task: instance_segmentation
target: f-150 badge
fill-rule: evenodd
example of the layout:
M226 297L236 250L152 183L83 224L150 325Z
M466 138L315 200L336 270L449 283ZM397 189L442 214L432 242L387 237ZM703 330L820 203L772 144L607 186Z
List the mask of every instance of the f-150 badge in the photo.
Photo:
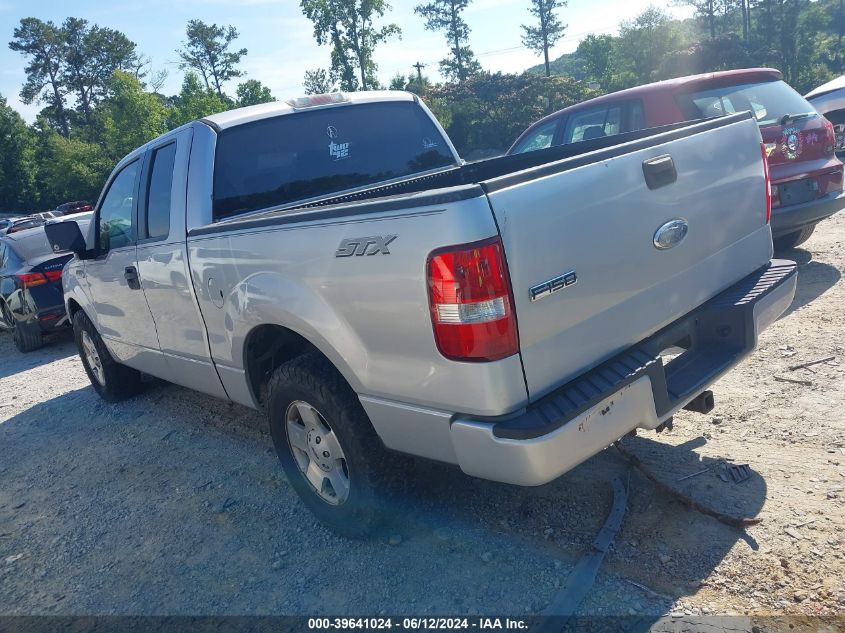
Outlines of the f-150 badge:
M534 286L529 289L529 293L531 302L537 301L577 283L577 274L574 269L568 272Z
M357 256L382 254L383 255L390 255L388 245L397 238L397 235L388 235L384 236L374 236L353 238L349 238L342 240L335 254L336 257L348 257L353 255Z

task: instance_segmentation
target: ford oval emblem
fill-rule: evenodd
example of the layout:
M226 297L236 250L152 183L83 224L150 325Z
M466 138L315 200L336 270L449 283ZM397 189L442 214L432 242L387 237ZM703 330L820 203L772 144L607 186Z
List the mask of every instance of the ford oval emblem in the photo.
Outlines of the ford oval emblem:
M672 248L681 242L687 234L688 230L688 224L686 220L682 219L673 219L660 226L654 234L653 243L655 247L660 250L666 250Z

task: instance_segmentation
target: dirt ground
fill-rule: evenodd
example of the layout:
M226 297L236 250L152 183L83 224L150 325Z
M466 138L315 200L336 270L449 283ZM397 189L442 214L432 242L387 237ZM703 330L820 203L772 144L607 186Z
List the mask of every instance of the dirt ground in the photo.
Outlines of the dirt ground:
M130 615L253 614L539 614L559 591L574 563L586 552L611 507L611 478L621 476L630 489L624 524L580 613L636 616L736 614L742 616L845 614L845 288L845 213L820 226L805 247L782 255L800 262L797 298L789 311L761 337L759 350L715 386L716 410L706 416L685 412L675 417L674 429L658 435L650 431L622 442L664 482L723 513L762 519L743 533L669 499L610 449L545 487L524 489L475 480L443 465L419 461L408 475L408 495L396 502L395 515L385 534L364 542L344 540L318 526L299 502L280 471L262 416L165 383L152 383L143 395L115 406L100 401L90 386L68 336L30 355L18 354L7 335L0 335L0 614L126 614ZM752 476L742 483L725 482L718 476L723 463L748 464ZM832 360L790 372L791 365L831 356Z

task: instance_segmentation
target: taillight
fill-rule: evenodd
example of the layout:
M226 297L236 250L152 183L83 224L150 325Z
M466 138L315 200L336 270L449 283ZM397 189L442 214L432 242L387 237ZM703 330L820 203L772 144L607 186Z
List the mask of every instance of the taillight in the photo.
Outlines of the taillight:
M763 164L765 180L766 221L767 225L770 222L772 209L772 200L771 181L766 148L764 143L761 143L761 149Z
M49 281L42 273L26 273L24 274L20 274L16 276L23 288L29 288L45 284Z
M518 353L518 339L509 279L501 239L495 238L490 240L437 251L430 256L428 264L429 299L436 343L441 354L450 359L468 361L494 361Z
M60 281L62 276L62 270L61 269L57 270L49 271L43 273L47 278L50 282Z
M834 154L836 143L836 136L833 124L827 119L823 118L825 130L825 137L824 150L827 155L831 156Z

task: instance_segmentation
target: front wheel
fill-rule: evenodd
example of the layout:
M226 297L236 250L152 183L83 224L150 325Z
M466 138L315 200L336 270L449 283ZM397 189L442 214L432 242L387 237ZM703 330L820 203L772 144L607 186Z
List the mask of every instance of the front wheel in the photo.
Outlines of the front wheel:
M807 241L813 233L816 225L809 225L799 230L773 239L773 243L775 251L783 251L792 249Z
M73 321L74 336L84 368L95 390L104 400L111 402L118 402L138 393L141 389L142 385L140 372L121 364L114 360L93 324L83 311L79 310L74 314Z
M372 531L381 518L389 480L390 465L395 461L383 446L356 396L334 367L318 354L307 354L282 365L274 372L269 385L268 408L271 434L277 454L291 484L304 503L321 522L343 535L360 536Z

